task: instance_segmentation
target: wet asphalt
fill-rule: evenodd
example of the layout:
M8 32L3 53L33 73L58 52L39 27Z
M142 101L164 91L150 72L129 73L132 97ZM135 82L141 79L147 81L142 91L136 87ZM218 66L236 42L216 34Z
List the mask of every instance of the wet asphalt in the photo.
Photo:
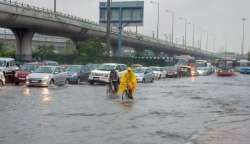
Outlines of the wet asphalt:
M122 101L121 97L111 98L106 95L106 86L102 85L96 85L92 86L87 84L78 85L54 86L47 88L43 88L8 85L0 89L0 144L45 144L49 143L58 144L118 144L190 144L221 144L225 143L248 144L250 140L249 136L250 134L250 75L238 75L234 77L228 77L222 78L215 75L208 76L176 79L166 79L146 84L140 84L133 101L128 100Z

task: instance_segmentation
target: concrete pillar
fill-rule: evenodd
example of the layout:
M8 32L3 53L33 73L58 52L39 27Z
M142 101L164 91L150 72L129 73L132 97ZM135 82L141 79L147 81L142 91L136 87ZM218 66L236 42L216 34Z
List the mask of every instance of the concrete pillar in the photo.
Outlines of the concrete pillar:
M12 29L13 32L15 36L16 40L16 56L17 60L26 61L31 61L32 59L32 40L34 33L35 32L32 32L26 29Z

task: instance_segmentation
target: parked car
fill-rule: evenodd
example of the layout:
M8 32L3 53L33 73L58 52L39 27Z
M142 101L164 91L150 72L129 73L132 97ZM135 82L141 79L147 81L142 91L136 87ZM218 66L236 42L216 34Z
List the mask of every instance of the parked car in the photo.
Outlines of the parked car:
M15 76L15 77L14 81L16 85L19 85L19 83L24 82L26 82L26 79L27 75L28 75L35 70L40 66L42 66L42 63L34 62L36 63L26 63L22 65L18 71L16 71Z
M144 67L140 64L132 64L131 67L133 69L135 69L139 67Z
M140 82L144 83L149 82L153 82L154 80L154 75L151 69L150 69L146 67L139 67L135 69L134 68L135 75L136 73L137 81Z
M170 67L165 67L166 73L167 71L166 76L167 78L171 78L178 77L178 71L177 67L173 66L168 66Z
M94 64L90 63L90 64L85 65L88 69L89 71L90 69L90 73L92 70L95 70L99 68L102 64Z
M2 71L5 77L12 78L14 78L15 71L19 69L18 68L15 63L15 60L12 58L0 58L0 71Z
M53 66L59 66L58 62L54 61L43 61L44 65Z
M152 71L154 75L154 79L157 80L161 79L163 73L162 72L162 68L160 67L152 66L150 67L149 67Z
M66 70L67 74L68 74L67 78L69 82L70 83L74 83L79 84L84 81L87 81L88 80L89 72L88 68L86 66L82 65L73 65L69 66Z
M117 70L117 71L119 75L120 76L121 76L123 72L127 69L127 66L124 64L108 63L104 63L106 64L102 64L98 69L91 71L91 72L89 76L88 81L90 84L99 83L109 83L109 78L111 70Z
M4 86L5 84L5 77L3 73L3 72L0 71L0 87Z
M27 86L48 86L53 84L58 85L62 85L67 83L67 73L63 71L61 67L57 66L41 66L33 72L27 76L26 81Z

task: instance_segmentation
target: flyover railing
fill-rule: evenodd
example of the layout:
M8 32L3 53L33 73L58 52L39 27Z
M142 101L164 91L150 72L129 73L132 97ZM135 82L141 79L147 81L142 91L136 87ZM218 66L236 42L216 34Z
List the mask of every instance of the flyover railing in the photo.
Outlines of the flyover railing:
M96 22L92 21L68 14L60 12L55 12L52 10L47 8L43 8L27 4L24 3L11 0L0 0L0 4L3 4L16 7L19 8L28 10L42 14L42 16L40 15L41 17L45 17L51 20L64 20L62 21L67 22L70 24L74 24L80 26L86 27L92 30L104 32L106 32L106 27L103 25L101 25ZM216 56L215 54L209 51L201 50L201 49L188 46L185 49L183 45L181 45L174 43L173 44L167 41L153 39L152 37L141 34L140 34L133 32L124 30L123 32L123 36L129 38L137 39L143 42L152 43L153 45L166 46L177 49L185 51L189 51L202 54L205 55ZM118 32L119 32L117 28L112 28L112 34L118 34Z

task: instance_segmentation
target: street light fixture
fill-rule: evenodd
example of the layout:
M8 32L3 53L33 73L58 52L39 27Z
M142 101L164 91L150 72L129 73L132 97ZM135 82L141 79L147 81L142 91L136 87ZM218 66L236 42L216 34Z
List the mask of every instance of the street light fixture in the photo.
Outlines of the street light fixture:
M159 40L159 21L160 9L160 5L159 0L155 1L150 1L151 4L157 4L157 13L158 11L157 18L157 40Z
M171 43L173 47L174 44L174 27L175 13L174 12L170 10L166 10L167 13L171 13L172 17L172 26L171 39Z

